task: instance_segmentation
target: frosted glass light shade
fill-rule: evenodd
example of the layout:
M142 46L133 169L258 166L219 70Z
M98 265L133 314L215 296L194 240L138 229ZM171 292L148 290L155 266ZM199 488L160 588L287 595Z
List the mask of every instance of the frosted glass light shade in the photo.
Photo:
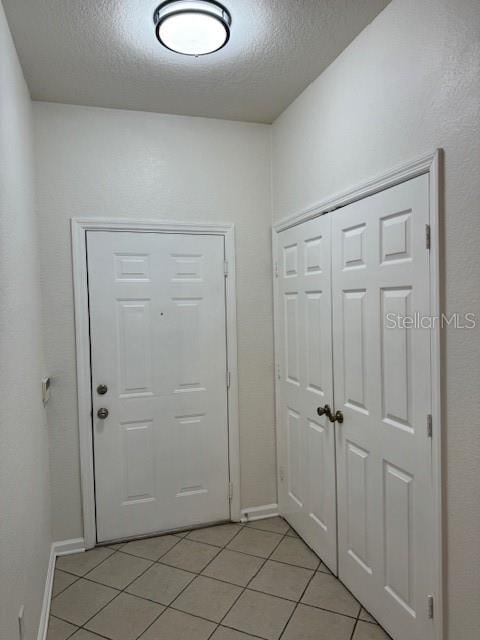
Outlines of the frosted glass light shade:
M169 0L160 5L155 12L154 17L157 38L166 48L181 54L193 56L200 56L215 52L223 47L228 41L230 34L231 17L229 13L223 6L209 0Z

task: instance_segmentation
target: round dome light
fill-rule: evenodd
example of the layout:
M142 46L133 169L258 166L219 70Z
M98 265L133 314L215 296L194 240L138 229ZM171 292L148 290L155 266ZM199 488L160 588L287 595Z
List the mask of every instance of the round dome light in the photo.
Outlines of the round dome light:
M161 44L172 51L185 55L198 56L209 54L219 50L228 42L230 35L231 16L227 9L214 0L168 0L158 6L154 14L154 19L156 35Z

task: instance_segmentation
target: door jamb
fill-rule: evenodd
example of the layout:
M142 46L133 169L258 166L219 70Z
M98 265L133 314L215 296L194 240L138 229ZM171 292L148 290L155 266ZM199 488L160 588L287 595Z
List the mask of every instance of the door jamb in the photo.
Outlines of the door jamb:
M237 339L235 244L235 228L233 224L185 223L170 221L141 221L126 219L96 218L71 218L71 227L75 323L77 388L83 523L85 548L90 549L96 545L96 521L93 454L90 343L86 241L86 232L95 230L168 233L201 234L219 235L224 237L225 258L228 262L228 272L225 279L226 326L227 340L227 366L229 374L229 385L227 380L229 460L230 481L233 485L230 512L232 521L240 521L240 462Z
M443 157L443 149L437 149L432 152L400 165L387 172L330 197L302 211L282 219L272 226L272 252L274 269L273 286L274 312L275 410L275 424L277 448L277 486L280 486L279 461L279 363L278 282L277 278L278 258L278 249L277 236L282 231L324 214L329 213L354 202L424 174L428 174L429 178L430 269L430 314L440 318L443 305L441 282L440 250L442 237L440 224L441 196L443 185L442 163ZM445 492L444 479L442 471L443 455L442 439L444 435L445 426L442 413L442 390L446 387L442 364L443 360L440 323L436 322L430 334L431 372L431 409L433 426L432 455L433 514L435 527L433 544L436 561L433 594L435 600L434 636L436 640L443 640L445 617L443 603L445 598L446 586L444 569L446 553L444 536L445 518L443 504Z

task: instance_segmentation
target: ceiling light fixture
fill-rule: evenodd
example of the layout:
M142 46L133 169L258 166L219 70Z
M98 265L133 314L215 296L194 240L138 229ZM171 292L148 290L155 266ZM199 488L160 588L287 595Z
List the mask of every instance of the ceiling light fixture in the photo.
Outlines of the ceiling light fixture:
M185 55L200 56L212 53L224 47L228 41L230 36L231 16L228 10L222 5L214 0L167 0L158 6L154 14L154 19L156 35L161 44L172 51Z

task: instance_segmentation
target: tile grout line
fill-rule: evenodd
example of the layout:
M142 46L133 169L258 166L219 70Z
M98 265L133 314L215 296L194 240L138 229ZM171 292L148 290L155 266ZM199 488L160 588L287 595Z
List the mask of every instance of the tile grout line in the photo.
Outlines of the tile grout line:
M350 640L353 640L354 638L357 627L358 625L359 619L358 617L355 621L354 628L353 626L352 632L350 638Z
M169 605L161 605L165 606L164 610L153 620L151 624L146 627L136 639L139 640L160 618L165 612L169 610L175 611L179 611L182 613L186 613L178 610L171 606L184 591L193 583L196 578L202 574L200 573L196 574L192 574L195 575L175 597L170 603ZM221 552L221 551L225 549L226 545L222 547L215 547L218 549L218 553L206 564L202 571L206 569L214 559L215 560ZM244 529L242 524L239 530L230 540L228 540L226 544L228 544ZM201 618L200 616L196 616L193 614L187 614L192 615L201 619L212 623L212 621L205 618ZM162 565L159 561L166 554L164 554L155 562ZM214 633L218 627L218 624L213 630L209 637ZM186 535L180 539L182 540L186 538ZM165 564L162 566L171 566ZM177 545L174 545L173 549ZM173 567L178 568L179 567Z
M76 581L67 587L67 589L74 584L82 579L117 591L117 594L90 617L82 624L77 626L82 629L89 631L85 626L95 617L115 600L123 593L125 593L134 597L140 597L133 594L130 594L125 590L129 587L139 578L145 574L156 562L150 560L151 564L143 571L134 578L122 589L117 589L114 587L97 582L88 578L87 575L97 568L107 560L120 552L119 548L118 550L113 550L113 553L93 567L83 576L79 576ZM160 556L160 558L179 544L183 538L179 538L177 542L173 546ZM60 619L71 624L76 624L72 622L61 618ZM158 605L165 606L157 602L151 601ZM161 615L165 611L162 611L157 618ZM188 583L189 584L192 582L194 578Z
M241 591L221 620L213 630L211 635L213 635L218 628L239 599L248 588L251 583L271 558L277 549L286 538L291 538L293 537L288 535L289 528L284 534L281 534L277 531L269 531L261 529L256 529L254 530L269 533L273 533L282 536L267 557L257 556L243 552L237 551L227 548L244 529L254 529L253 527L246 527L246 525L241 525L239 531L221 547L214 545L208 545L217 549L218 553L206 564L201 573L186 571L194 576L177 595L169 605L165 605L154 600L141 596L137 596L126 591L135 581L143 575L156 564L160 564L163 566L171 566L176 569L180 569L181 568L161 562L162 558L174 548L183 540L187 539L186 536L181 537L176 543L156 560L152 561L151 559L143 558L139 556L134 556L121 551L121 548L114 550L112 554L90 569L88 573L83 576L77 577L76 582L82 579L100 585L117 590L118 592L115 596L79 627L80 630L84 628L88 631L85 626L95 617L108 606L118 597L123 593L145 600L164 607L164 609L141 634L142 635L164 614L166 610L171 608L172 610L181 612L214 624L216 622L198 615L183 611L172 606L184 591L194 582L195 578L203 575L203 571L214 561L223 550L231 551L262 560L262 562L255 573L249 580L245 586L235 585L233 583L215 578L209 578L226 584L230 584L241 588ZM149 560L151 564L122 589L117 589L115 588L87 577L89 573L93 571L110 558L114 557L117 553L122 553L145 560ZM278 597L289 602L296 602L287 598L282 598L259 590L251 589L251 591L273 597ZM317 572L318 568L312 571L312 575L309 580L306 589ZM277 561L283 564L290 566L298 567L298 565ZM326 611L340 615L344 615L337 612L326 609ZM207 543L202 543L188 539L192 542L196 542L199 544L209 544ZM319 566L321 566L322 562L315 553L319 561ZM75 624L67 620L63 621ZM322 608L311 605L315 608ZM202 576L208 578L210 576ZM343 616L347 618L351 616ZM297 606L292 613L296 610Z
M76 628L68 638L82 629L88 630L85 626L95 617L123 593L164 607L160 614L143 630L137 640L169 609L181 612L216 625L209 636L210 639L221 626L239 631L222 623L241 597L247 590L273 597L277 597L296 604L280 635L279 640L283 635L290 621L298 607L305 593L316 574L320 569L322 562L315 553L319 561L319 565L315 570L310 569L312 573L298 601L278 596L256 589L249 589L250 585L263 568L268 561L272 560L273 555L277 549L286 538L296 539L288 535L289 527L283 535L276 531L272 531L264 529L258 529L252 526L248 526L239 523L240 527L238 531L222 546L215 545L201 541L187 538L188 533L184 536L180 537L176 543L162 554L155 560L132 554L121 550L121 547L112 551L112 553L93 567L83 576L78 576L62 569L58 569L70 575L75 576L76 579L64 589L56 594L55 598L81 579L114 589L118 592L115 596L79 627L76 624L52 614L52 616L74 625ZM220 582L241 588L240 592L232 604L219 622L213 621L195 614L177 609L173 606L175 602L190 585L200 576ZM160 564L163 566L171 566L191 574L192 578L185 586L175 597L173 601L168 605L164 605L157 601L130 593L126 591L132 584L156 564ZM234 583L204 575L204 572L208 567L220 554L224 550L242 554L247 556L254 557L262 561L256 572L254 573L245 586L239 585L235 585ZM93 571L110 558L113 557L119 553L151 562L149 566L137 576L130 581L123 589L118 589L86 577ZM178 545L183 540L185 540L199 544L204 544L215 548L217 552L202 569L200 572L195 572L186 570L161 562L162 558ZM245 529L253 529L260 532L277 534L281 536L277 543L267 557L263 557L232 549L228 547ZM311 605L313 608L326 611L352 619L352 617L338 612ZM350 640L352 640L362 609L359 603L359 609ZM278 561L274 561L285 565L299 567L299 565ZM250 634L263 640L261 636ZM140 541L149 538L143 538L138 541Z
M278 640L281 640L290 622L298 608L300 603L312 581L317 572L318 571L314 571L311 576L306 585L301 595L284 626L279 636Z
M242 589L238 596L234 601L231 606L227 611L218 624L217 628L220 626L245 592L248 588L251 583L263 568L267 562L271 557L286 537L286 531L277 543L268 555L268 556L263 559L263 561L257 570L248 581L246 585ZM234 540L236 536L228 543L229 544ZM264 595L270 595L269 593Z
M197 574L197 577L203 577L209 579L214 580L216 579L205 575L203 573L213 562L221 553L223 551L227 549L227 545L231 543L244 529L244 525L242 523L239 530L221 547L218 547L218 552L203 568L200 573ZM196 615L189 612L187 612L177 609L173 606L176 600L181 596L183 592L187 587L184 588L174 599L170 604L168 608L170 608L174 611L179 611L188 615ZM206 640L209 640L216 631L220 625L220 623L215 621L209 620L200 616L194 616L203 619L216 625ZM239 586L234 584L226 581L220 581L226 584L229 584L233 586ZM195 579L194 578L187 586L193 583Z
M133 579L110 601L90 618L84 624L81 628L84 628L88 631L84 626L88 623L123 593L135 597L142 599L140 596L136 596L125 591L138 579L144 575L159 560L173 549L180 544L184 537L179 537L178 541L170 548L165 553L161 554L157 561L152 561L150 565L146 569ZM159 618L166 610L166 606L158 602L152 601L156 604L165 607L159 614L135 639L136 640L148 630ZM182 591L188 587L195 578L193 577L187 584ZM120 554L120 548L115 552Z
M175 597L170 603L169 605L161 605L165 607L163 611L153 620L151 624L146 627L136 639L137 640L148 631L148 629L152 627L166 611L170 610L177 611L181 611L176 609L171 606L175 601L194 581L201 573L187 572L195 575ZM223 549L225 549L225 545L222 547L215 547L218 551L205 566L202 571L209 566L212 561L216 559ZM155 561L155 564L163 564L159 561L172 549L168 550L168 551ZM240 532L243 528L243 525L239 530L226 544L229 544ZM193 614L189 614L209 622L213 622L201 617ZM183 536L179 541L186 539L186 536ZM172 548L173 549L180 543L176 543ZM212 633L214 633L217 627L215 627ZM164 564L163 566L172 566ZM178 569L180 567L172 567ZM196 542L191 540L189 541Z

